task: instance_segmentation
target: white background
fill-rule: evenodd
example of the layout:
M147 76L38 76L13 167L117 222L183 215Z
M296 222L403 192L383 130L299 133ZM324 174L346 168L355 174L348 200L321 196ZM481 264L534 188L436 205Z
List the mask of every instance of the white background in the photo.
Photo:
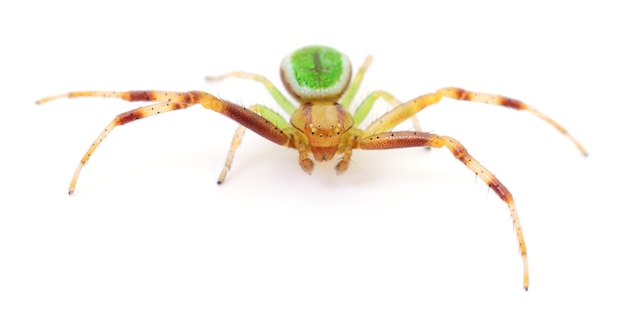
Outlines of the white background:
M592 5L524 1L513 4L481 2L426 5L392 1L364 2L206 1L203 5L180 0L167 5L111 1L98 4L29 1L0 6L0 75L2 92L0 174L0 310L5 311L299 311L532 310L623 310L626 277L624 265L623 140L624 75L626 71L623 9L597 1ZM480 162L496 174L514 194L528 244L530 267L530 291L522 289L522 263L507 206L446 150L355 151L349 171L335 177L332 164L319 164L311 177L303 173L297 164L297 154L247 132L225 185L215 185L237 124L199 106L146 119L114 130L84 168L74 195L67 196L67 186L78 161L95 137L115 115L142 105L115 100L87 99L61 100L37 107L33 102L45 96L76 90L203 90L245 105L260 103L279 109L264 89L252 81L232 80L210 85L202 77L240 69L263 74L278 84L278 64L285 54L309 43L336 46L351 57L356 68L369 53L375 57L357 99L376 89L385 89L405 100L447 85L519 98L560 122L587 147L591 156L584 159L564 136L530 114L494 106L447 100L419 114L424 130L457 137ZM372 116L377 117L390 107L380 102ZM410 130L410 123L396 129Z

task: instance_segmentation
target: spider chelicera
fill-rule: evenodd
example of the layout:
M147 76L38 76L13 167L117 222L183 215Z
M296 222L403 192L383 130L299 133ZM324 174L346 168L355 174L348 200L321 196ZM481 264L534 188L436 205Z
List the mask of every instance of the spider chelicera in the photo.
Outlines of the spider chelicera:
M298 152L300 168L310 174L315 166L309 155L319 162L332 160L337 154L341 156L335 168L338 175L347 170L353 149L390 149L410 147L445 147L491 188L508 206L516 233L524 267L523 286L527 291L529 282L527 251L520 222L511 193L497 178L470 155L462 144L451 137L422 132L415 116L421 110L440 101L444 97L453 99L491 104L527 111L548 123L571 140L583 155L588 155L583 146L555 121L521 101L502 96L468 91L453 87L444 88L402 103L386 91L375 91L368 95L352 115L348 110L372 60L368 56L352 80L351 63L346 55L330 47L318 46L300 48L283 59L280 69L281 78L286 89L297 101L299 106L294 106L265 76L244 72L233 72L217 77L206 77L210 82L232 77L249 79L262 83L276 101L291 117L289 122L270 108L258 104L246 108L202 91L174 92L149 90L121 92L81 91L43 98L36 103L41 104L60 98L95 97L119 98L128 101L147 101L156 103L128 111L115 117L95 140L82 158L70 183L69 192L73 194L80 171L98 146L114 128L145 117L189 107L197 104L231 118L240 124L235 134L223 169L218 179L219 185L223 182L230 167L236 150L240 143L246 128L277 144L294 149ZM395 107L362 130L358 127L380 97ZM412 119L416 131L389 131L406 119Z

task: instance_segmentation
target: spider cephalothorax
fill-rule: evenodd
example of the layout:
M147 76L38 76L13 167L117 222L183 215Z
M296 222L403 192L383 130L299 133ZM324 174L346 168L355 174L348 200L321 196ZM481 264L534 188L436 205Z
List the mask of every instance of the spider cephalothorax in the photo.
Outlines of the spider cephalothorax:
M289 124L280 114L262 105L252 105L248 109L205 92L197 91L183 92L145 91L112 92L94 91L72 92L38 100L38 104L61 98L88 97L107 97L118 98L128 101L147 101L155 103L119 114L94 141L81 160L70 183L69 194L73 192L81 169L104 138L116 127L132 121L165 112L186 108L197 104L233 119L240 124L235 134L223 169L217 181L222 184L231 166L235 151L241 141L245 129L249 129L274 143L296 149L299 163L304 172L311 173L313 169L311 154L316 161L327 161L338 155L342 155L335 168L338 174L347 170L353 149L389 149L421 146L439 148L445 147L489 186L508 205L518 240L524 267L523 286L528 289L529 280L527 252L519 218L511 193L494 175L472 157L461 143L450 137L421 132L415 115L424 108L437 103L444 97L460 100L497 105L527 111L546 122L568 137L583 155L588 154L580 143L556 122L523 102L499 95L472 92L452 87L437 90L402 103L385 91L373 91L356 108L353 115L349 110L364 75L371 62L371 57L367 58L352 80L352 71L350 61L346 55L332 48L321 46L308 46L300 49L285 57L281 65L281 77L287 90L297 101L299 105L295 107L265 76L244 72L233 72L219 77L206 77L210 82L231 77L251 79L262 83L276 101L291 117ZM361 130L359 127L379 97L391 104L394 108ZM391 131L395 126L408 119L412 119L416 131Z

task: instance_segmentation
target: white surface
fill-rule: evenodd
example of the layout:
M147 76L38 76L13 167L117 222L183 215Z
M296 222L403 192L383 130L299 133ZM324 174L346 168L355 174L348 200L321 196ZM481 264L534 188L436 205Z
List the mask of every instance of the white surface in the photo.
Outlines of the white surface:
M207 311L299 311L532 310L624 310L624 265L623 142L624 21L619 9L598 3L588 7L575 4L459 4L439 2L436 6L408 5L387 1L346 5L334 0L285 5L264 1L222 1L200 5L179 1L168 6L109 1L98 5L57 1L1 6L2 51L0 76L5 96L1 120L0 273L0 311ZM524 100L563 124L589 149L590 157L585 160L563 136L529 114L486 105L446 101L419 114L424 130L456 137L513 192L529 247L530 291L522 290L522 263L506 205L445 150L357 151L347 173L336 178L331 164L320 164L311 177L299 170L296 152L275 146L248 132L224 186L215 185L236 123L198 107L143 120L114 130L83 170L75 195L67 196L67 186L80 157L99 132L116 114L135 108L139 104L95 99L60 100L38 108L33 101L45 96L76 90L131 90L135 89L204 90L244 104L262 103L277 108L262 87L250 81L229 81L209 86L202 77L240 69L261 73L279 84L277 68L285 53L307 44L328 44L348 53L357 67L368 53L375 58L358 98L380 87L405 100L447 85L507 95ZM376 116L389 108L380 103Z

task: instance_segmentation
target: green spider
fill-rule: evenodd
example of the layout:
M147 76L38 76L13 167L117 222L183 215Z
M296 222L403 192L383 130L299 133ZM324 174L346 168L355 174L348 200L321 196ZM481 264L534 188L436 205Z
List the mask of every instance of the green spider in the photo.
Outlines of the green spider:
M297 101L299 105L295 106L264 76L243 72L234 72L218 77L206 77L210 82L232 77L249 79L262 83L276 101L291 117L289 122L268 107L257 105L246 108L202 91L170 92L153 90L120 92L87 91L75 92L39 99L38 104L61 98L88 97L103 97L118 98L128 101L147 101L156 103L128 111L115 117L91 145L81 160L70 183L69 194L73 193L80 171L98 146L115 127L149 116L190 107L197 104L231 118L240 124L235 134L223 169L218 180L220 184L224 181L246 128L277 144L295 149L298 153L300 167L307 173L311 174L314 164L309 155L319 162L332 160L336 156L341 155L335 168L337 175L345 172L348 168L353 149L390 149L410 147L445 147L489 186L508 206L519 243L524 267L523 287L527 290L529 282L527 251L520 222L511 193L493 174L475 160L461 143L450 137L421 132L415 115L423 109L438 102L445 97L460 100L492 104L527 111L547 122L572 140L582 154L587 154L583 146L555 121L523 102L499 95L471 92L455 87L444 88L402 103L385 91L375 91L368 95L352 115L348 110L353 100L372 59L369 55L352 80L352 67L347 56L333 48L321 46L309 46L297 50L283 59L280 70L281 78L286 89ZM380 97L395 107L363 129L358 128ZM411 118L417 131L389 131L400 123Z

